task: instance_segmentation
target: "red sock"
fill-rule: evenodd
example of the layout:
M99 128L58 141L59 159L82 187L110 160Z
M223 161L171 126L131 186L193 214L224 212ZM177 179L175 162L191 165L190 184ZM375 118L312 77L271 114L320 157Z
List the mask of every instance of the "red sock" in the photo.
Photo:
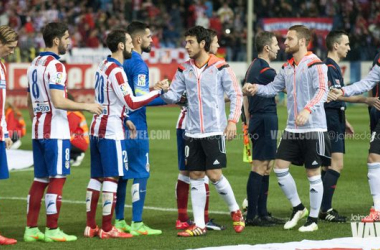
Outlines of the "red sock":
M105 232L109 232L112 228L112 219L116 203L116 197L117 187L118 181L114 179L109 178L105 178L103 184L102 201L103 211L102 224L102 228Z
M188 205L189 187L189 183L187 183L181 180L177 180L176 191L176 195L178 214L178 220L182 221L180 222L184 222L188 221L187 207Z
M51 229L54 229L58 227L58 220L60 211L63 187L66 180L66 178L50 178L50 182L45 196L46 209L47 217L46 226Z
M99 180L95 179L91 179L88 186L87 190L86 199L87 221L87 226L91 227L92 229L96 228L96 212L100 194L101 183Z
M28 199L28 203L27 222L27 226L30 227L37 227L37 224L40 210L41 206L41 202L45 189L48 185L50 183L46 183L37 181L33 181L32 185L29 192Z
M206 195L206 201L204 213L204 219L206 224L209 220L209 216L208 212L209 206L209 199L210 193L209 188L209 184L205 183Z

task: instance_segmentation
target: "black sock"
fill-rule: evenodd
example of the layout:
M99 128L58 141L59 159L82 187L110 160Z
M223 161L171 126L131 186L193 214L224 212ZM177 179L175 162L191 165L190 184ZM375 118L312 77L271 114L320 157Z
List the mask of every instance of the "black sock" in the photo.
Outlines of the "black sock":
M301 203L295 207L293 207L293 210L299 211L300 210L304 210L305 208L305 206Z
M323 182L324 189L323 198L322 202L321 207L322 212L326 212L328 209L332 208L332 200L333 196L336 186L338 180L340 176L340 173L336 172L335 170L329 169L326 173Z
M317 223L318 222L318 218L316 218L308 216L307 221L311 221Z
M269 175L265 175L262 177L261 188L260 193L258 201L258 212L259 216L266 216L268 215L267 206L267 202L269 186Z
M257 206L260 193L262 178L264 177L255 172L251 171L249 177L247 185L247 194L248 204L247 219L253 219L257 214Z

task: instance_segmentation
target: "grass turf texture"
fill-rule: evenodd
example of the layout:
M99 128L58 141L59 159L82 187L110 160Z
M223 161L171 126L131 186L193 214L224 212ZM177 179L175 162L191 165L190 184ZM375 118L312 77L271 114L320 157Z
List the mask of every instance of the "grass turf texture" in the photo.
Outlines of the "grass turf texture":
M150 151L151 176L148 183L146 200L145 205L150 207L171 208L171 211L145 210L143 216L144 221L148 226L162 230L163 234L159 236L143 236L122 240L113 240L87 239L82 236L86 223L85 195L90 173L90 157L89 150L81 166L72 168L72 174L68 177L63 192L63 200L59 225L65 233L77 235L78 241L67 243L23 243L23 234L26 223L26 198L33 179L33 171L11 171L10 179L0 182L0 232L6 236L15 238L19 241L17 245L6 247L12 249L111 249L121 248L138 249L179 249L240 244L252 244L279 242L299 241L304 239L319 240L351 236L351 227L349 223L337 224L319 222L319 231L311 233L301 233L296 230L287 231L280 226L270 228L256 227L248 227L240 234L236 234L233 230L231 218L226 214L216 214L211 211L228 211L227 207L216 192L214 188L210 183L210 218L215 218L216 222L227 226L226 231L209 231L206 237L186 238L180 238L176 236L175 223L177 216L174 189L178 173L175 126L179 112L179 107L162 107L158 108L148 108L148 118L149 130L170 130L170 139L162 140L150 140ZM346 145L345 166L337 187L332 206L342 214L351 218L351 214L367 215L372 202L367 179L367 170L366 161L370 138L369 134L368 115L367 108L363 106L357 106L348 108L347 118L354 127L357 136L364 136L358 139L348 139ZM249 164L242 162L242 155L243 147L240 123L236 126L241 138L227 143L228 167L223 171L232 186L239 206L246 196L246 185L250 168ZM276 178L272 172L270 182L270 193L268 201L268 209L274 216L286 218L291 214L291 206L277 184ZM305 206L309 208L309 185L303 167L291 166L291 172L297 184L299 195ZM23 139L22 149L31 149L31 122L26 118L28 135ZM278 107L279 127L282 131L286 123L287 116L285 107ZM44 232L45 220L45 210L43 201L39 221L39 228ZM128 184L127 197L127 205L131 205L131 180ZM125 211L126 220L130 224L131 216L131 208L127 207ZM101 223L101 208L99 204L97 222ZM77 204L65 203L65 200L77 201ZM17 201L5 197L21 197ZM91 120L90 115L86 114L89 125ZM25 110L23 117L27 118ZM304 219L298 225L304 224Z

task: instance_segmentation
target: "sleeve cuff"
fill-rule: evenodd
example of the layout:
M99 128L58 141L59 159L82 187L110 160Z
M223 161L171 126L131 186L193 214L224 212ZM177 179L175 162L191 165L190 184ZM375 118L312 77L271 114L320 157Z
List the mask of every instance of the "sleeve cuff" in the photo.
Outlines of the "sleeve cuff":
M312 110L308 107L304 108L308 111L310 112L308 113L312 113Z
M52 89L64 90L66 88L64 86L56 84L49 84L49 88Z
M236 124L238 121L236 121L229 119L228 122L232 122Z

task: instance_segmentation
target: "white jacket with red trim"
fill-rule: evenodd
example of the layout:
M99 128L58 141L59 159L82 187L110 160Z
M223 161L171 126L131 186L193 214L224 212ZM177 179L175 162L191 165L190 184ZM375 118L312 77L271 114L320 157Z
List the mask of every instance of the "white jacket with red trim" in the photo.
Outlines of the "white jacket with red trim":
M327 131L326 119L324 105L323 105L327 98L328 92L328 86L327 67L317 56L310 52L308 52L296 66L293 58L283 65L283 66L272 82L266 85L258 85L258 90L257 95L267 97L275 96L277 93L286 89L287 93L287 105L288 117L286 129L284 130L295 133L302 133L316 131ZM297 126L295 122L298 115L304 108L311 112L309 119L303 126Z
M178 103L184 91L186 91L188 100L188 107L187 118L185 128L187 136L195 138L202 138L217 135L222 135L227 125L227 121L225 113L225 108L224 93L230 100L230 112L227 120L237 123L241 114L242 100L242 94L240 85L237 81L234 73L229 65L224 60L211 55L209 61L202 69L198 69L194 64L192 59L180 65L170 86L169 91L161 96L164 101L168 103Z

